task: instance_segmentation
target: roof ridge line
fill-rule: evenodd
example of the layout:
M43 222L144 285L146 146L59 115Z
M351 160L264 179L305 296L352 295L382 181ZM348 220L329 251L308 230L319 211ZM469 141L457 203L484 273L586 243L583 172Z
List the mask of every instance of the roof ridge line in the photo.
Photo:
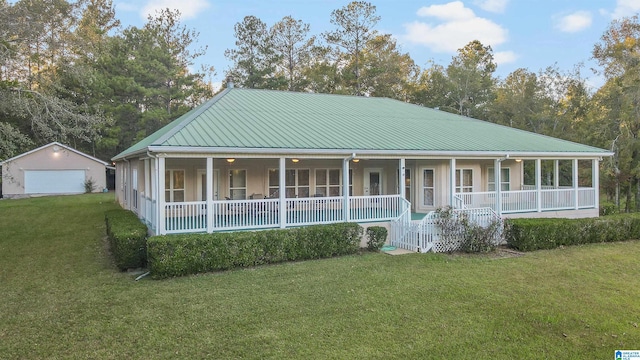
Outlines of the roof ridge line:
M2 161L0 161L0 165L6 164L24 156L29 155L36 152L51 146L59 146L64 148L67 150L77 154L77 155L85 157L93 161L99 162L106 166L110 165L110 163L87 154L57 141L52 142L17 155Z
M204 103L191 114L180 123L174 127L166 133L160 137L154 142L148 145L150 146L155 144L159 145L166 141L177 133L181 130L191 122L195 120L198 116L208 109L220 100L224 96L232 90L228 88L223 91L215 96L211 99Z

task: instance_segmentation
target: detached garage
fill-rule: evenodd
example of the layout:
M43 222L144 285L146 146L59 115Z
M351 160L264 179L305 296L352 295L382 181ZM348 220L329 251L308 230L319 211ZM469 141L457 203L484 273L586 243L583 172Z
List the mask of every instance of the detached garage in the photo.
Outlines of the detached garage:
M93 192L101 192L106 186L106 171L108 163L57 142L54 142L4 161L0 163L2 167L2 196L9 198L36 195L71 194L85 193L85 185L86 181L92 181L94 185Z

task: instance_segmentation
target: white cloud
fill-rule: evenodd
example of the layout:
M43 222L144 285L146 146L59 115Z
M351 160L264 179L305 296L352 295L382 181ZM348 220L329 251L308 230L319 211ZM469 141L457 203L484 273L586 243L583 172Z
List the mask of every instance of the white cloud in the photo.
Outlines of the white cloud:
M557 18L556 26L560 31L573 33L581 31L591 26L592 22L592 16L590 12L586 11L578 11L571 14Z
M494 55L494 60L496 64L501 65L502 65L515 62L518 58L517 54L516 54L512 51L503 51L499 52L495 52Z
M149 15L153 15L157 11L168 8L174 10L176 9L180 11L182 19L186 19L195 18L202 11L210 6L208 0L148 0L146 4L141 11L141 16L146 19Z
M489 12L500 13L504 13L509 0L477 0L473 2L482 9Z
M484 45L495 47L507 41L508 30L488 19L476 16L474 12L459 1L455 1L442 5L435 5L419 8L417 15L425 17L433 17L440 21L436 24L419 21L405 24L406 34L402 37L406 42L424 45L436 52L454 52L463 47L471 41L478 40Z
M617 19L617 18L626 17L632 16L638 12L640 12L640 1L636 0L616 0L616 7L612 14L612 18Z
M422 7L417 11L417 15L423 17L430 16L438 18L442 20L460 20L471 19L475 17L474 12L470 9L465 7L461 1L455 1L442 5L432 5L428 7Z

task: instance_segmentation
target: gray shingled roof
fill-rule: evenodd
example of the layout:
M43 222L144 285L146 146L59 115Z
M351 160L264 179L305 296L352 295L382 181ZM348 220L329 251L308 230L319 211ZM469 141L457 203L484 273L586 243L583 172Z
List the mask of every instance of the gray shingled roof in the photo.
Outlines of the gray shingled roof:
M589 156L609 156L610 152L598 148L545 136L386 98L375 98L234 88L225 90L207 102L189 112L113 158L119 159L150 149L171 148L173 152L177 148L201 149L208 152L236 150L240 153L248 149L263 149L265 153L282 151L309 150L327 151L332 150L358 151L383 153L432 154L451 152L466 152L474 156L498 152L541 155L562 153Z

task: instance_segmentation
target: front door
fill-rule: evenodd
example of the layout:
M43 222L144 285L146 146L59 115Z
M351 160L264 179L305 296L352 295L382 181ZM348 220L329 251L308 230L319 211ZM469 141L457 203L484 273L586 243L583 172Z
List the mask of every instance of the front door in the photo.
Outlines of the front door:
M383 173L381 168L367 168L364 172L364 196L370 196L383 195Z
M207 184L206 175L206 170L200 169L197 172L197 197L199 201L206 201L206 182ZM214 168L213 185L213 200L218 200L218 196L219 192L218 190L219 176L219 170Z

